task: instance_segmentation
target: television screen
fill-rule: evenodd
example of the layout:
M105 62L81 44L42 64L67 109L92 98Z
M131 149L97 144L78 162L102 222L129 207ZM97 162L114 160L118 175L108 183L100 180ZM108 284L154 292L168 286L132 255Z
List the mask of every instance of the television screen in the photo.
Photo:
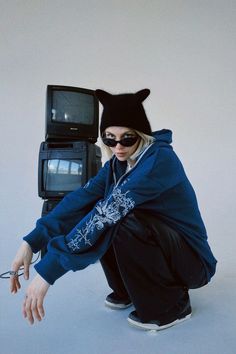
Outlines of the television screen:
M43 160L43 178L44 190L51 192L51 191L66 192L74 190L78 188L82 185L82 175L83 163L81 159L76 160L74 159L72 160L58 159Z
M94 96L90 95L79 92L67 91L63 91L54 90L52 93L52 98L51 119L53 122L72 123L88 125L92 125L94 121Z
M38 193L41 198L46 199L56 199L61 198L68 193L84 185L89 179L97 174L102 165L101 160L101 149L95 144L85 141L73 141L69 142L42 142L40 146L38 165Z
M45 140L47 141L70 140L86 140L93 143L97 142L98 132L99 110L99 104L94 91L89 89L75 87L65 86L47 85L46 106L46 119Z

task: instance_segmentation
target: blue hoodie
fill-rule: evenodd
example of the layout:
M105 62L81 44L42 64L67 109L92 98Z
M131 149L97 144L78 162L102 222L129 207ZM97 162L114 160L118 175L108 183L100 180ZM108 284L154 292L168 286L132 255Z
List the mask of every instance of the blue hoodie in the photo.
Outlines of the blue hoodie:
M34 253L47 246L48 253L34 266L36 270L49 284L53 284L57 279L70 270L76 271L84 268L100 259L112 242L112 233L107 231L119 222L130 212L135 208L154 214L173 228L181 233L190 246L197 252L205 265L208 282L215 272L216 262L208 243L206 230L200 214L195 193L186 175L182 165L171 145L173 133L169 130L164 129L153 133L156 141L141 153L132 169L126 172L126 162L121 162L115 157L108 161L95 177L89 180L86 185L69 194L48 214L37 221L35 229L28 235L23 238L31 247Z

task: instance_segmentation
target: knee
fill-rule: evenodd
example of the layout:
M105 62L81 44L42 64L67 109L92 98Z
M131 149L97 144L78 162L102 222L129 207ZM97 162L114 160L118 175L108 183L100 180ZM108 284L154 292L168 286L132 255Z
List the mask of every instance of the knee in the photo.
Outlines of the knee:
M128 233L133 234L139 233L144 231L144 226L140 220L137 217L134 212L130 212L132 213L129 213L121 220L117 226L117 234L121 235L126 234Z
M119 224L117 229L116 232L115 243L130 244L138 242L142 242L148 244L153 243L153 239L152 232L145 224L142 218L139 218L136 212L133 212L126 215Z

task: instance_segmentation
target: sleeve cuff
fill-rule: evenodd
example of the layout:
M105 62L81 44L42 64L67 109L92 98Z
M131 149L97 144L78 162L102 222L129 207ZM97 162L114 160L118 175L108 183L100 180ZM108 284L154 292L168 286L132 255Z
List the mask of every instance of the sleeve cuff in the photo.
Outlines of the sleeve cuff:
M47 252L43 258L42 258L40 262L37 263L34 267L39 274L45 280L51 285L53 285L56 280L65 274L69 270L64 269L60 262L60 256L55 254L48 253Z
M46 246L49 240L49 237L48 239L42 234L44 233L36 228L34 230L24 237L23 236L23 240L27 242L30 246L34 254L38 252Z

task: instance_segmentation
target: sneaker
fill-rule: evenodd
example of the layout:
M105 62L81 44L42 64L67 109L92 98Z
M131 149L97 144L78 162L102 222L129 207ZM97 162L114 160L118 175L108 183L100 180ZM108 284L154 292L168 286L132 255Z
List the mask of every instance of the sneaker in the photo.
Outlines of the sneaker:
M173 317L168 321L164 321L162 322L158 320L153 320L146 323L143 323L139 318L136 311L131 312L129 316L128 317L128 322L132 325L141 329L148 330L156 330L156 331L165 329L172 326L182 322L190 318L191 316L191 307L189 304L180 314L174 317Z
M113 292L107 296L105 301L105 305L113 309L124 309L130 307L132 304L131 300L126 298L126 299L120 297Z

